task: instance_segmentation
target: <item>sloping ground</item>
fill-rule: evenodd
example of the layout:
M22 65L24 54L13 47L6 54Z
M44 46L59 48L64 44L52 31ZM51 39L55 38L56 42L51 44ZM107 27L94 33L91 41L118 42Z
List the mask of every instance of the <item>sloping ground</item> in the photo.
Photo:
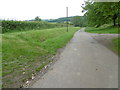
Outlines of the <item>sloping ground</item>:
M42 69L46 64L51 62L52 59L50 58L56 54L57 50L57 49L61 48L66 45L67 42L71 39L74 34L79 28L70 27L69 30L69 32L66 32L66 28L57 28L38 30L24 31L20 32L6 33L2 35L2 73L3 78L2 79L3 88L17 88L22 87L24 83L28 80L32 78L33 74L34 75Z

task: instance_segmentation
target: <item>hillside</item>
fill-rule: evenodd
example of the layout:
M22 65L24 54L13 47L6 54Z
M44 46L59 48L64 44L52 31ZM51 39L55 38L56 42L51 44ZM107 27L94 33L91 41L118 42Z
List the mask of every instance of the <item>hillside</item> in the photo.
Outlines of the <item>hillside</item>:
M58 22L58 23L67 21L71 21L74 16L70 17L66 18L68 17L64 17L56 19L46 19L42 21L53 22Z

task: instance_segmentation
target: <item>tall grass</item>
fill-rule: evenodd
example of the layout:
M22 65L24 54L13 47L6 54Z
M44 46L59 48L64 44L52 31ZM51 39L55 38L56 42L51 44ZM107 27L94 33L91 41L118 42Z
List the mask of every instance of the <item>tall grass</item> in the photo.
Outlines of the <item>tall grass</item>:
M66 28L57 28L38 30L25 31L19 32L5 33L1 36L3 36L2 43L3 41L2 49L3 55L2 53L3 60L2 64L3 70L3 87L10 88L10 87L14 88L19 87L29 79L33 76L31 75L35 73L38 71L45 65L51 61L50 57L51 57L56 54L58 48L60 48L66 45L67 42L71 39L74 34L79 28L70 27L69 30L69 32L66 32Z

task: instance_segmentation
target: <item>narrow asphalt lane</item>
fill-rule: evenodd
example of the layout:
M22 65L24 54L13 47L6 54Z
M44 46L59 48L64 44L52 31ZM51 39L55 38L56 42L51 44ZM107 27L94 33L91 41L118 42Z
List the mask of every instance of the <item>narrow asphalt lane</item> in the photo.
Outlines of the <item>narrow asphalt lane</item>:
M118 56L104 46L100 44L94 39L88 33L84 32L84 28L82 28L82 29L76 32L74 36L71 40L67 45L64 50L61 54L59 60L52 66L51 67L52 69L47 72L43 77L34 83L31 87L32 88L117 88L118 86Z

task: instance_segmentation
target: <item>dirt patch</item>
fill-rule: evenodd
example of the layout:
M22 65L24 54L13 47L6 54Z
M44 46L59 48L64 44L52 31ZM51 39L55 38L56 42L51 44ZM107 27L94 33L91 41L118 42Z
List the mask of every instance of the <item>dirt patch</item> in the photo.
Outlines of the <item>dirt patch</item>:
M38 57L37 56L34 60L34 63L33 61L31 62L26 63L22 66L20 63L19 67L20 66L22 67L17 68L13 68L13 71L9 74L2 77L2 84L3 88L7 88L5 87L10 88L12 87L13 88L18 88L23 87L23 84L33 78L34 78L34 75L36 75L37 70L35 69L41 66L45 63L45 64L49 62L51 57L53 56L49 54L48 53L46 57L46 55Z
M115 38L116 38L120 37L120 35L118 34L97 34L89 33L93 38L101 44L103 45L115 53L116 54L118 54L114 51L113 50L113 48L112 50L113 46L112 39Z

